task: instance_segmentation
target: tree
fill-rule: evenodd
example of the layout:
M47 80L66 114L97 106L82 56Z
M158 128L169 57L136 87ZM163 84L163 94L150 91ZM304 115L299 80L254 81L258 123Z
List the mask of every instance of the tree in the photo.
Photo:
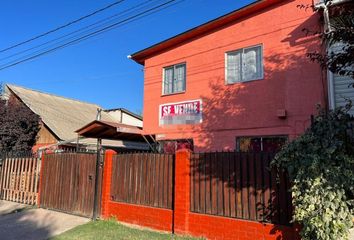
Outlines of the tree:
M325 50L322 52L312 52L308 53L308 57L313 61L320 63L323 68L327 69L336 74L344 76L348 76L354 79L354 1L346 1L346 3L338 4L334 4L335 1L331 0L323 0L326 7L324 11L324 24L327 25L322 32L312 32L307 29L303 29L308 33L312 33L318 35L322 40ZM300 8L307 8L309 6L299 5ZM354 87L354 81L350 86Z
M272 162L272 165L280 169L286 169L292 183L292 192L294 211L293 221L301 224L302 228L300 233L303 240L311 240L315 239L319 240L346 239L350 228L353 226L354 208L354 139L353 132L348 131L348 127L352 120L348 112L352 104L348 104L345 108L341 107L331 111L320 110L312 125L302 136L291 142L280 151Z
M35 143L36 141L36 137L40 128L39 125L40 118L21 102L11 95L8 99L0 98L0 151L5 152L15 151L18 152L30 151Z

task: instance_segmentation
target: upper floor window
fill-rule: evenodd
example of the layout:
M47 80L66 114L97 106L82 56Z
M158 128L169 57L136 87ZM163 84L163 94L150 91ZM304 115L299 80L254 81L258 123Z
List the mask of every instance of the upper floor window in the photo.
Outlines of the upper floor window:
M255 80L263 78L263 65L262 46L258 45L260 46L249 47L226 53L226 83L229 84L240 82Z
M184 92L186 87L186 65L187 64L183 63L182 64L178 64L164 68L164 75L163 90L163 94L166 95L176 93Z

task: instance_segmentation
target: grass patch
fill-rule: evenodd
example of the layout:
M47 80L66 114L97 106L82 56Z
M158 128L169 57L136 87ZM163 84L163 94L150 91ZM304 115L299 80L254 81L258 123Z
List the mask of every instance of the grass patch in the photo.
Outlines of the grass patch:
M196 238L175 236L171 234L166 234L145 230L138 229L125 226L119 223L114 220L110 220L106 221L95 221L79 226L64 233L51 239L52 240L94 240L98 239L103 240L160 240L196 240Z

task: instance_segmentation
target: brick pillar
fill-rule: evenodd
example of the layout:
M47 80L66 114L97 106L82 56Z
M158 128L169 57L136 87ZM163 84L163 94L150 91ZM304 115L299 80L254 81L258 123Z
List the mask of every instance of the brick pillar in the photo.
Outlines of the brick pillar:
M176 151L175 166L175 193L174 224L174 229L175 233L180 234L187 234L188 232L190 204L190 163L191 151L186 149Z
M108 204L110 200L111 177L112 175L112 161L113 157L116 153L115 151L111 150L106 150L105 155L103 172L102 185L101 213L102 218L106 218L110 217L109 214Z

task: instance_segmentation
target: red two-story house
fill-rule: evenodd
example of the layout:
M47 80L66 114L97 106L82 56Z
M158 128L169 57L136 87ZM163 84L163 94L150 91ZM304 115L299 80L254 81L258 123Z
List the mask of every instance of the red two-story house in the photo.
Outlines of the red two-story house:
M320 20L321 13L297 8L298 4L312 4L311 0L261 0L192 29L131 55L132 59L144 66L145 73L144 90L144 130L146 134L156 135L163 151L173 151L179 148L191 148L197 151L213 150L276 151L284 142L301 134L310 124L311 115L315 114L317 103L327 108L330 102L333 107L333 99L328 92L334 92L333 88L328 89L327 73L317 64L310 61L306 55L309 52L322 49L319 38L305 33L303 29L321 29L323 25Z

